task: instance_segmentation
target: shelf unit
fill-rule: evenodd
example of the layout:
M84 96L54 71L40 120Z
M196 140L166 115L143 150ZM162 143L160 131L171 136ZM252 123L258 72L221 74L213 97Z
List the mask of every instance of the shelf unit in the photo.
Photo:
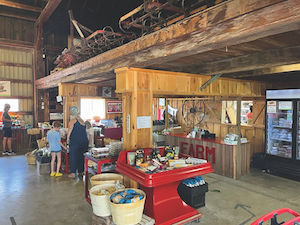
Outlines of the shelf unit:
M279 128L288 129L292 129L292 127L288 127L280 126L274 126L274 125L271 127L275 128Z
M292 142L292 140L288 140L275 138L271 138L272 140L283 141L288 142Z

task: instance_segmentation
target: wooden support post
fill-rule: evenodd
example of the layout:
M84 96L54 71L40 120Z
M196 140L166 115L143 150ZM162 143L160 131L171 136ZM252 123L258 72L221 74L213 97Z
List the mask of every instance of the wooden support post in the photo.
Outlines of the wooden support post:
M152 83L151 79L147 79L150 78L146 76L141 77L140 71L132 71L127 68L122 68L117 70L116 71L117 79L117 83L124 79L126 80L126 86L131 88L130 90L125 92L119 91L119 93L122 93L123 107L123 150L128 150L132 149L152 147L152 106L153 102Z
M237 129L238 141L237 146L234 147L233 159L234 161L234 179L238 179L239 178L241 174L241 170L240 166L241 162L240 163L241 157L241 150L242 152L241 143L241 97L238 97L237 100L237 116L236 120L237 124Z
M168 129L169 125L169 119L168 106L169 102L167 98L165 98L165 129Z
M50 91L46 90L44 92L44 99L43 97L44 101L44 117L43 121L50 121L49 106L49 92Z

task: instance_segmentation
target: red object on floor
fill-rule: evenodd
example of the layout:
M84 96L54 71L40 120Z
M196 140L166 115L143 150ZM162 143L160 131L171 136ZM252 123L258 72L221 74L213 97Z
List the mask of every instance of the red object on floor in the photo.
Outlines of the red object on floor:
M170 225L196 215L198 214L197 210L189 206L181 200L177 192L177 188L180 182L185 179L206 174L213 172L210 162L203 164L186 167L150 174L145 173L128 164L126 160L128 151L121 151L117 163L117 171L129 177L139 183L141 188L146 194L146 199L144 211L146 215L155 219L155 225ZM150 155L152 149L144 149L145 155ZM162 155L164 150L160 148Z
M294 222L300 222L300 214L288 208L281 208L283 209L278 209L271 212L258 219L252 223L250 224L253 225L263 225L263 223L269 220L273 220L272 225L282 224L283 225L292 225L299 224ZM288 213L296 217L287 221L283 223L278 223L273 221L276 220L277 222L277 218L275 218L279 215L284 214L284 213Z
M68 174L69 172L69 154L66 150L63 150L61 151L62 157L63 158L65 159L65 173Z
M91 204L91 201L88 188L88 161L90 160L96 163L97 163L98 171L97 169L97 174L101 174L101 168L102 164L113 163L117 161L117 159L115 158L111 158L97 159L93 157L90 155L85 154L84 175L85 173L85 182L84 186L85 190L85 197L87 201Z

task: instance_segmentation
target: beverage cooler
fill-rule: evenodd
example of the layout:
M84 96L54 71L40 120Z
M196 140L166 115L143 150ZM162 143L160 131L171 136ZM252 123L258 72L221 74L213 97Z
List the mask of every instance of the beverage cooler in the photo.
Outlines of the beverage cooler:
M272 174L278 175L293 179L300 180L300 89L289 89L285 90L266 90L266 117L265 121L266 127L266 169Z

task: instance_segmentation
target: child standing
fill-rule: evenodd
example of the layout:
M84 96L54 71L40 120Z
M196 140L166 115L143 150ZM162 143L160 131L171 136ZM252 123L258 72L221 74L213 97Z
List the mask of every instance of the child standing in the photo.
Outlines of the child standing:
M62 172L61 174L59 171L61 164L61 150L62 148L67 149L61 142L61 139L59 131L61 124L59 121L55 121L53 124L53 128L47 133L47 138L49 145L49 146L51 153L52 158L51 161L51 172L50 176L52 177L54 176L58 177L62 176ZM54 171L54 167L56 156L57 158L57 165L56 172Z

